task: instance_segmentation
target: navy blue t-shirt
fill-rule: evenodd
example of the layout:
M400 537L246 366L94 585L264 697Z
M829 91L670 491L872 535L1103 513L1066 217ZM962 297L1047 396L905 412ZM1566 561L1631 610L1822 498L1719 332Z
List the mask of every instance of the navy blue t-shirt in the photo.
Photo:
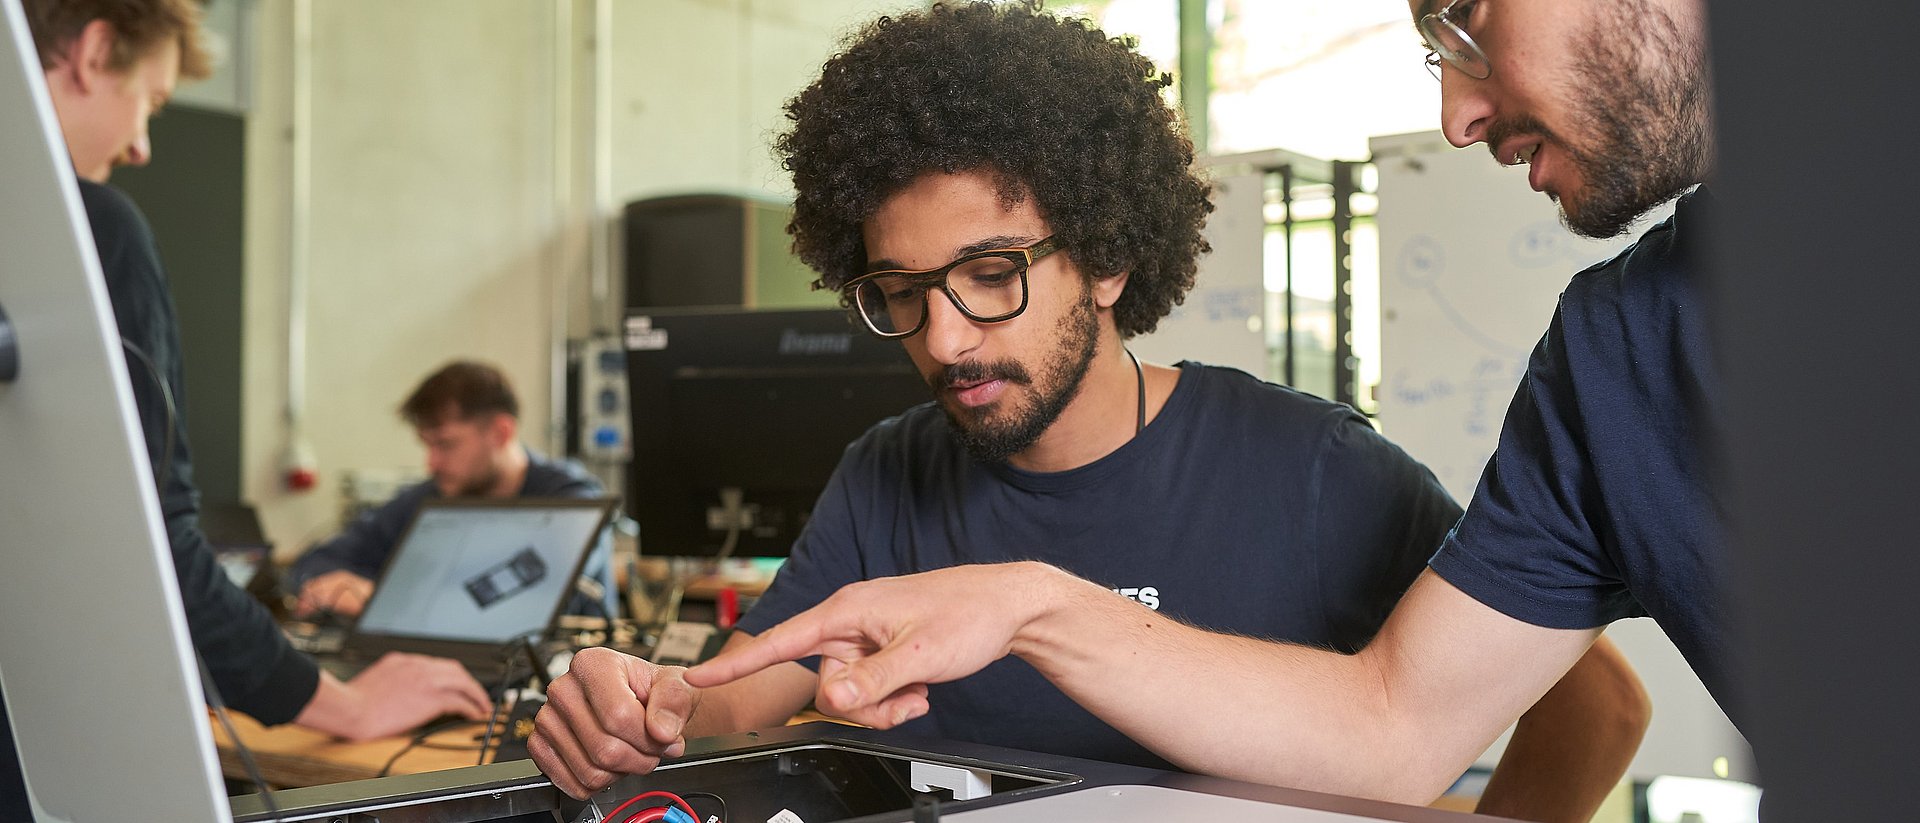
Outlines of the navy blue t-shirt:
M1718 385L1699 293L1708 192L1698 191L1682 198L1673 218L1654 227L1618 256L1577 275L1562 296L1551 326L1535 351L1508 413L1498 446L1464 517L1430 563L1439 575L1477 600L1518 620L1547 628L1596 628L1621 618L1651 616L1659 623L1737 725L1741 716L1730 698L1722 506L1708 477L1709 445L1714 441Z
M847 583L965 564L1041 560L1079 575L1170 616L1209 629L1355 651L1370 639L1460 513L1430 472L1384 438L1353 410L1227 369L1182 363L1178 384L1160 413L1139 436L1095 463L1062 473L1037 473L975 461L953 441L944 413L930 402L878 425L849 447L782 571L739 628L755 634L823 600ZM963 680L931 687L931 713L905 727L937 736L1065 755L1165 768L1170 765L1072 702L1024 661L1008 657Z

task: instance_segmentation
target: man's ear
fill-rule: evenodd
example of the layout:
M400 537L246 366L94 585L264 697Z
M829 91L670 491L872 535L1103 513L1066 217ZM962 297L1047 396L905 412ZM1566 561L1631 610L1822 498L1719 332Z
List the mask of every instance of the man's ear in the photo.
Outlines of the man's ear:
M1130 276L1130 272L1122 272L1112 276L1095 278L1092 287L1093 297L1098 308L1105 309L1111 309L1123 293Z
M512 415L504 413L497 413L493 417L488 428L489 436L493 447L497 449L504 447L514 442L517 438L517 419Z
M112 53L116 35L110 23L100 18L90 22L66 46L56 70L69 72L76 90L82 94L91 94L116 74L111 67Z

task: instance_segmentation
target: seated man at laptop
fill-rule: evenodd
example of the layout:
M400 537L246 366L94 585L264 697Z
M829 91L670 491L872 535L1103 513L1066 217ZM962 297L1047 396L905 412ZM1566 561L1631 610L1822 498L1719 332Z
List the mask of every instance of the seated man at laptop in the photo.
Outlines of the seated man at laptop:
M299 594L295 616L330 614L345 618L358 617L371 595L377 578L424 501L439 498L486 497L598 497L604 493L600 483L575 462L547 460L518 441L518 400L506 376L494 366L470 361L454 361L428 376L400 406L400 416L413 426L427 453L427 466L431 479L402 490L389 502L357 518L338 535L306 552L289 571L288 587ZM602 584L597 597L576 597L570 610L590 614L611 615L610 548L603 544L589 560L585 573Z

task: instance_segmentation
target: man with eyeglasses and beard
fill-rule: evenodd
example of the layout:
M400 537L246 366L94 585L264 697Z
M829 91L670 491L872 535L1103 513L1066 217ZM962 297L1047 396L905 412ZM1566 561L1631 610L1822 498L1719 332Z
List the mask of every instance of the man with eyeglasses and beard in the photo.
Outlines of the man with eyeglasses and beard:
M1702 0L1411 0L1411 9L1442 87L1442 130L1457 147L1483 142L1502 164L1528 163L1530 186L1555 199L1571 229L1596 238L1618 234L1637 217L1678 196L1675 216L1649 229L1627 251L1574 277L1532 358L1472 504L1368 647L1354 655L1204 631L1160 616L1115 608L1099 584L1038 563L984 597L965 567L858 585L685 676L709 689L779 661L824 653L818 702L826 710L882 727L927 710L924 686L964 677L1012 653L1097 716L1182 768L1351 795L1421 801L1440 793L1495 736L1553 686L1615 619L1656 618L1738 725L1745 714L1731 693L1722 505L1708 475L1704 445L1715 440L1717 380L1699 296L1703 226L1715 204L1701 184L1713 166Z
M795 248L873 334L901 341L937 398L877 426L848 448L786 565L729 645L736 646L861 581L943 569L965 583L933 592L925 607L973 615L1041 595L1031 570L1059 568L1093 582L1111 623L1087 639L1167 620L1353 652L1361 650L1460 513L1432 476L1350 409L1218 367L1144 364L1125 350L1125 339L1152 330L1193 284L1208 194L1150 61L1081 22L1058 20L1017 4L940 6L872 23L787 107L792 129L776 145L795 181ZM719 688L690 689L682 673L602 649L582 652L552 689L528 749L556 785L578 798L681 750L683 737L779 725L845 671L831 653L815 668L785 662ZM1617 653L1602 645L1528 716L1491 805L1540 820L1589 816L1630 760L1646 722L1644 693ZM1015 659L909 683L874 721L955 739L1166 768L1165 749L1133 741L1046 682L1047 671ZM1162 662L1116 644L1140 672ZM1209 707L1223 720L1244 717L1230 701ZM1208 661L1189 673L1206 678L1226 662ZM974 649L991 661L1006 647Z

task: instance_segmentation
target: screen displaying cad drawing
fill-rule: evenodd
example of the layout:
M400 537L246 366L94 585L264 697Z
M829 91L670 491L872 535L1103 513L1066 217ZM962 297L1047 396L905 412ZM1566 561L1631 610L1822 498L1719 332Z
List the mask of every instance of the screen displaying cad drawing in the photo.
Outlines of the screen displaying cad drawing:
M398 548L356 630L361 633L473 641L504 641L545 628L560 601L568 594L573 574L594 536L602 514L598 509L492 508L438 508L425 507L402 545Z
M465 587L480 608L486 609L514 595L521 594L546 577L546 565L534 548L526 547L509 559L492 568L466 580Z

